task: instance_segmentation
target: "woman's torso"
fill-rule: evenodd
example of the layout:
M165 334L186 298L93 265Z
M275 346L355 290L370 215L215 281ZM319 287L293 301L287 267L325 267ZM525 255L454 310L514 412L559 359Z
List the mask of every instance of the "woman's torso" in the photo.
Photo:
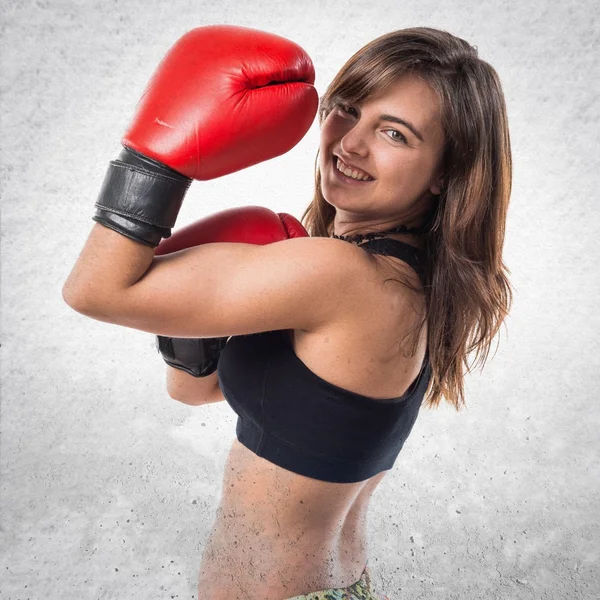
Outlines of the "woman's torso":
M236 440L232 445L225 468L221 501L202 560L199 580L200 598L215 600L238 598L277 600L328 588L349 586L359 579L367 561L367 513L370 498L387 471L357 483L333 483L309 478L286 470L257 456ZM422 328L416 352L408 357L405 344L400 349L399 340L419 322L420 315L413 310L423 310L423 298L396 284L382 284L401 267L413 283L419 282L413 271L397 258L364 255L363 260L357 260L357 290L351 299L341 299L340 320L317 331L289 330L290 342L298 358L317 375L338 386L369 397L383 399L401 396L419 374L426 348L426 327Z

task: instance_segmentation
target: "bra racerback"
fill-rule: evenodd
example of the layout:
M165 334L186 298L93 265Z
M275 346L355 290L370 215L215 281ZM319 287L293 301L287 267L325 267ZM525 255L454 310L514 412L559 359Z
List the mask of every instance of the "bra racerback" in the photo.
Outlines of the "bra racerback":
M343 483L363 481L382 471L391 469L415 422L431 377L431 369L427 352L418 375L402 396L388 399L375 399L341 388L316 375L296 355L285 329L230 337L220 356L218 364L218 380L225 399L237 415L236 434L238 440L255 454L287 470L309 477L325 481ZM360 246L371 252L399 257L422 276L423 260L422 252L409 244L386 238L367 242Z

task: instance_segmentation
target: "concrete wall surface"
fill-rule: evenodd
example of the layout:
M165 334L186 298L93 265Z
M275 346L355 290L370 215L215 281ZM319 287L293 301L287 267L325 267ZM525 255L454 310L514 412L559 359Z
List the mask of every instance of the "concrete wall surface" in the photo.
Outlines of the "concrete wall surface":
M598 6L589 0L480 2L304 1L231 0L23 1L2 0L1 79L1 420L0 595L3 600L195 598L199 559L218 505L225 458L236 432L234 414L226 402L194 409L171 400L165 391L165 368L150 334L90 320L71 310L62 300L61 288L91 228L93 206L110 159L116 158L122 134L148 79L169 46L186 31L202 24L229 23L267 30L297 41L314 58L320 95L350 55L379 34L420 24L443 29L468 40L499 73L507 102L514 164L513 188L504 254L515 290L515 302L496 351L483 370L466 376L467 410L423 410L394 469L379 487L371 503L369 560L375 585L394 599L590 600L599 597L599 384L599 156ZM232 206L258 204L300 217L311 198L319 128L316 120L305 138L288 154L223 178L192 185L176 227Z

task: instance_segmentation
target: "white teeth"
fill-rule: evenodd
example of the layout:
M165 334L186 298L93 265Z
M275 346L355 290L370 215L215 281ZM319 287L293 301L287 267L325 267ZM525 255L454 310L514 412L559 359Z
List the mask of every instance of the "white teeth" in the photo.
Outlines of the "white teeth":
M347 176L360 181L372 180L369 176L361 174L357 171L352 169L344 164L337 156L336 158L336 168Z

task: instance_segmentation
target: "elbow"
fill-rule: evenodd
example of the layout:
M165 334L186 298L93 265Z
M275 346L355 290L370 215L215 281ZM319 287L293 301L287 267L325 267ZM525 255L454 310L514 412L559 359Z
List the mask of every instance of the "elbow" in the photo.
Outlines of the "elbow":
M181 386L174 383L172 379L168 379L167 386L167 392L169 397L173 400L186 404L191 404L192 402L189 393L185 393L185 391Z
M195 406L203 403L201 399L199 394L190 394L189 391L183 390L179 387L171 385L167 385L167 393L171 399L186 405Z
M84 314L90 311L86 306L84 299L81 294L74 290L72 284L71 286L68 279L62 287L62 297L64 302L71 308L77 312Z
M189 406L198 406L206 403L206 401L198 397L199 396L193 397L185 396L180 393L175 393L170 390L168 390L169 397L173 400Z
M63 300L71 309L85 316L98 320L107 321L107 316L100 308L98 302L94 302L94 296L89 292L83 292L75 288L70 283L68 279L63 286L62 291L62 296Z
M186 403L182 399L182 394L175 389L169 386L167 386L167 392L169 397L173 400L174 400Z
M215 386L207 387L205 382L201 379L190 382L186 373L185 378L181 371L174 373L175 369L169 368L169 374L167 384L167 392L170 398L183 404L191 406L199 406L224 400L219 385Z

